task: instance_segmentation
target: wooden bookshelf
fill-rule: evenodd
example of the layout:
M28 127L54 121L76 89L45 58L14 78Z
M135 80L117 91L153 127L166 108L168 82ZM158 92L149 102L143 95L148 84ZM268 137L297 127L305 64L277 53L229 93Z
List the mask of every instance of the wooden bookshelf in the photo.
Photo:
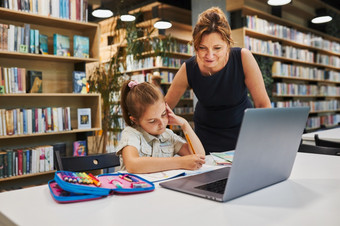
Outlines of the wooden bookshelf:
M330 42L340 43L340 39L323 33L307 27L308 18L312 17L316 6L324 3L318 0L313 0L313 3L309 3L305 0L299 0L295 1L291 4L282 7L282 17L275 16L270 13L271 9L264 0L244 0L240 1L234 0L227 3L227 11L240 11L245 23L247 16L254 16L272 23L286 27L289 29L294 29L302 33L314 35ZM299 51L309 51L305 53L310 53L314 54L314 58L313 62L293 58L285 57L282 55L273 55L263 51L256 51L256 48L250 48L253 54L270 58L274 61L278 61L282 64L291 65L298 67L319 70L329 73L328 70L337 74L340 72L340 67L336 64L317 63L316 59L318 54L324 55L328 60L340 57L340 51L337 52L332 50L316 46L295 40L292 40L268 33L265 33L265 28L256 30L249 27L245 24L244 27L238 28L232 30L232 37L236 42L236 46L247 47L245 36L255 39L264 43L279 43L283 49L284 46L296 48ZM338 89L340 84L338 80L317 79L306 77L297 77L294 75L282 75L274 71L272 77L275 86L276 83L301 84L317 86L319 90L321 85L333 89ZM311 101L316 104L323 101L338 101L339 104L340 95L304 95L280 94L272 93L273 102L283 102L296 101L307 102ZM315 111L312 108L311 113L313 118L318 117L322 117L326 114L331 116L339 114L338 110L327 109ZM308 11L311 7L312 11Z
M31 29L38 29L40 34L48 35L48 55L14 52L0 50L0 67L15 67L42 72L43 86L43 93L4 94L0 94L0 109L14 109L56 107L70 107L71 123L71 130L55 132L0 136L1 150L35 147L45 145L52 145L56 143L66 143L66 150L68 155L71 155L73 142L80 139L86 139L87 134L91 134L95 131L101 130L101 98L100 94L77 94L73 93L73 71L78 70L85 70L87 64L99 61L99 54L100 29L98 24L56 18L2 8L0 6L0 23L5 24L10 24L21 27L25 24L29 24ZM17 188L36 184L45 183L53 177L54 171L50 171L27 175L8 177L0 179L0 190L6 188ZM53 56L53 34L56 33L69 36L71 57ZM73 57L73 35L77 35L89 37L90 49L90 58L85 58ZM78 129L77 112L78 108L91 108L91 129Z
M131 14L141 12L143 16L144 21L136 23L136 27L152 30L154 31L148 36L137 37L135 41L139 41L148 39L152 41L155 38L162 40L166 38L170 35L171 39L175 41L176 43L187 44L191 41L192 37L191 15L190 11L173 6L157 2L154 2L128 12ZM112 31L112 29L116 24L117 18L115 17L99 22L100 28L103 32L101 33L100 52L100 62L105 63L109 62L119 45L126 47L126 40L124 40L126 31L118 30L120 32ZM165 66L155 66L156 59L155 52L152 48L151 50L141 53L143 58L152 57L154 65L149 67L137 68L123 72L130 76L145 74L151 74L156 71L161 73L164 72L170 72L174 74L178 71L179 67ZM164 17L170 19L173 26L169 29L165 29L163 33L156 29L153 30L153 24L161 17L152 18L152 8L157 7L164 12ZM173 58L185 60L190 58L192 54L173 51L167 54L169 58ZM180 99L179 107L188 106L193 106L193 98ZM178 114L192 121L193 116L193 112L188 113ZM167 90L171 84L171 82L165 81L161 83L163 90ZM109 37L115 41L112 44L108 43Z

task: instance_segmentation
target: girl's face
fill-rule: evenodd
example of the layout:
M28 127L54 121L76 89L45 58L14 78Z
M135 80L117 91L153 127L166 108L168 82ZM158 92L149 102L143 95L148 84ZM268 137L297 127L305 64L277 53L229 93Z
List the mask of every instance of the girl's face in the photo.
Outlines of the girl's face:
M203 35L202 38L200 45L198 47L197 53L198 61L204 69L209 71L212 72L218 72L215 70L219 70L222 69L220 68L225 66L226 61L227 57L228 47L227 43L224 41L219 33L214 32L212 33Z
M156 136L162 134L165 130L168 123L168 117L164 100L159 100L154 104L149 106L144 113L139 119L136 123L140 126L147 132L152 135Z

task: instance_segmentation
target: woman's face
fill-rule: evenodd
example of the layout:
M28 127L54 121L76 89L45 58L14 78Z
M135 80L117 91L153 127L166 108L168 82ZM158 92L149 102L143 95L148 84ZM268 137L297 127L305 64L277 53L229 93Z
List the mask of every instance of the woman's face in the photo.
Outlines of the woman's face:
M224 41L219 33L213 32L215 33L206 34L202 36L202 39L197 51L198 63L199 61L201 68L202 66L205 70L209 70L209 72L215 72L225 66L226 61L227 57L228 47L227 43Z
M140 126L147 132L152 135L156 136L162 134L165 130L168 123L168 117L164 100L160 100L158 101L152 105L148 106L145 112L144 113L139 119L137 123Z

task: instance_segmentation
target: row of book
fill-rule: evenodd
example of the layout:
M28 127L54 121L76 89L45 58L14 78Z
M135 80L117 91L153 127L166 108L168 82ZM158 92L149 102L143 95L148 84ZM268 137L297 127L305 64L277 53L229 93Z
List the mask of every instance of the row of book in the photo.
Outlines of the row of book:
M151 82L152 75L153 74L148 72L144 72L140 74L131 75L130 79L133 80L140 82ZM160 73L161 79L161 83L171 83L173 81L175 74L173 72L167 71L161 71Z
M11 149L0 151L0 178L10 177L15 176L28 174L32 174L42 172L46 172L54 170L54 157L53 146L49 145L44 146L40 146L31 148Z
M71 120L70 107L47 107L45 108L21 109L0 109L0 136L13 135L17 135L39 133L54 132L71 130Z
M289 46L282 45L278 42L266 41L254 38L248 37L250 36L245 36L245 48L258 53L262 53L275 56L284 57L291 59L301 60L302 61L312 63L319 63L324 65L328 65L336 67L340 67L340 58L336 56L330 56L323 54L317 53L315 56L313 52L306 49L301 49Z
M297 95L318 96L340 96L340 87L320 85L321 86L313 85L298 84L280 83L275 83L273 88L275 88L273 92L277 95Z
M156 67L169 67L178 68L183 64L185 60L183 59L168 57L163 57L159 56L155 57L149 57L138 60L134 60L132 55L128 55L126 58L126 71L131 71L144 69Z
M307 129L311 129L320 128L321 126L325 126L327 127L339 125L340 121L340 114L336 114L334 115L325 115L313 117L310 117L308 118L306 127Z
M46 16L50 16L58 18L73 20L87 22L88 20L88 0L0 0L0 6L9 9L13 10L20 11Z
M24 93L42 93L42 71L34 71L30 70L26 71L26 68L10 67L12 68L0 67L0 94Z
M316 56L316 61L314 62L325 65L329 65L339 68L340 66L340 57L334 56L330 56L323 54L319 54L319 52Z
M246 15L246 24L247 28L263 33L286 39L306 45L338 53L340 53L340 43L335 41L331 41L324 39L320 36L311 33L307 33L301 32L293 28L291 28L270 22L264 19L258 18L255 14L255 16Z
M161 71L160 75L162 79L162 83L171 83L173 81L175 74L173 72L167 71Z
M25 24L21 27L10 24L0 24L0 50L19 52L23 53L42 54L49 55L48 42L49 36L40 33L39 29L31 29L30 24ZM53 54L59 56L70 56L71 52L70 37L66 35L58 34L53 34ZM89 38L84 36L74 35L73 38L73 56L83 58L89 58Z
M282 63L281 61L274 61L272 67L272 76L279 76L290 77L307 79L322 80L332 81L336 82L340 82L340 72L329 70L331 71L316 68L314 67L307 67L289 64Z
M42 55L47 47L47 36L40 33L38 29L31 29L29 24L24 24L24 26L18 26L10 24L0 24L0 38L1 36L0 45L0 50L11 51L25 53L39 54L40 52Z
M26 70L26 68L10 67L12 68L0 67L0 94L25 93L43 93L43 76L41 71ZM73 71L73 93L81 93L85 94L89 92L88 91L86 73L82 71Z
M276 101L273 106L274 107L299 107L306 106L310 107L310 111L311 113L321 111L336 111L340 110L340 101L338 100L331 100L313 101L309 101L291 100L289 101Z
M182 107L175 107L173 110L174 113L177 114L189 114L193 113L193 107L191 106L184 106Z

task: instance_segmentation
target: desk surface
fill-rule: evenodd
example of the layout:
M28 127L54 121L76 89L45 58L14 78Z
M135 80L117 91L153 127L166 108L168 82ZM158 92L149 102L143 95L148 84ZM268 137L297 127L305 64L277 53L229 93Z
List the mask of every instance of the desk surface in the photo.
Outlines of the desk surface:
M314 142L314 135L317 134L318 134L320 139L324 139L337 142L340 142L340 128L333 128L335 129L331 129L320 131L309 133L303 134L302 137L303 141L310 141Z
M225 203L221 203L161 188L157 185L155 191L148 193L129 195L115 195L98 200L68 204L58 204L52 198L46 185L19 190L0 193L0 212L19 225L47 225L51 226L56 225L117 225L121 226L128 225L138 226L145 225L149 226L158 225L166 226L191 225L197 226L218 225L242 225L280 225L284 226L299 225L317 226L322 225L333 226L340 225L340 216L339 212L340 200L340 157L333 156L298 153L291 176L288 180Z

